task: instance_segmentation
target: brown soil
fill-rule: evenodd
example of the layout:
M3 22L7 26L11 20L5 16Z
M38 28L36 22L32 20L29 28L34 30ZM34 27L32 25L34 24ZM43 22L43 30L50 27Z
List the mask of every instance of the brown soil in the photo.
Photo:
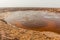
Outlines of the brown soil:
M0 16L0 40L60 40L60 34L59 34L52 32L46 32L48 31L44 32L46 31L42 32L36 31L24 29L15 27L15 26L8 24L3 20L1 19L5 19L3 18L7 16L5 15L9 15L9 12L5 13L1 13Z

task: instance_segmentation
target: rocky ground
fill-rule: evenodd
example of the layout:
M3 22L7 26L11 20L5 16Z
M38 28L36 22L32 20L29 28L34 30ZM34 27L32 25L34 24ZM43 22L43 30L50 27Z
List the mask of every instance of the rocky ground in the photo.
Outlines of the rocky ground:
M30 30L19 28L16 27L7 23L3 20L4 18L5 17L9 15L11 13L7 12L4 12L6 13L0 13L0 40L60 40L60 34L59 34L52 32L44 32L46 31L42 32Z

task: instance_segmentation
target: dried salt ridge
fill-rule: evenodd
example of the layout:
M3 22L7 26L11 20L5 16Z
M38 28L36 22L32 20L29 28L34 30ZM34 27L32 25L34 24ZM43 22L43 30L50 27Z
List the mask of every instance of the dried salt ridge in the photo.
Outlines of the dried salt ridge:
M9 16L4 19L6 22L11 23L12 25L17 25L17 24L15 24L17 22L20 23L25 26L25 27L22 27L22 28L25 28L26 27L27 29L34 29L34 28L38 30L43 30L43 31L45 30L45 31L53 31L54 32L56 31L57 33L60 33L59 31L60 29L59 28L60 28L60 13L50 12L49 11L16 11L16 12L10 12L11 14ZM50 30L49 28L51 28ZM41 28L39 29L39 28ZM53 29L53 28L55 28ZM19 25L18 25L19 26ZM21 26L20 27L21 27ZM48 29L49 29L49 30Z
M9 10L8 12L4 12L0 13L0 19L3 19L10 15L10 14Z

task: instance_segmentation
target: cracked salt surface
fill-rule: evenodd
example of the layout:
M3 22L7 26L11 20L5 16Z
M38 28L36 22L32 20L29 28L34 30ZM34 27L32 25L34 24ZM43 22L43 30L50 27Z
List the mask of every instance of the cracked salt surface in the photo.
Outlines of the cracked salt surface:
M53 19L54 18L55 19L60 18L60 14L59 13L57 14L52 12L42 11L17 11L15 12L11 12L11 13L7 18L6 16L5 20L10 21L18 20L19 21L25 21L29 20L30 21L35 19L36 20L43 18L45 18L49 19L49 18Z

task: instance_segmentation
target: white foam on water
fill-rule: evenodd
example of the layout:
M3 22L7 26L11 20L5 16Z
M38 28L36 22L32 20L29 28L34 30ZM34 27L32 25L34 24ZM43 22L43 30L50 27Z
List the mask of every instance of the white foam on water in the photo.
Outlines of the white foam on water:
M39 25L40 23L38 22L40 22L44 19L50 21L51 20L55 21L56 20L60 20L60 13L49 12L45 11L18 11L14 12L10 12L12 13L7 17L6 16L5 21L8 21L6 22L11 23L17 21L19 22L27 25L28 23L28 25L32 24L37 25L35 24Z

